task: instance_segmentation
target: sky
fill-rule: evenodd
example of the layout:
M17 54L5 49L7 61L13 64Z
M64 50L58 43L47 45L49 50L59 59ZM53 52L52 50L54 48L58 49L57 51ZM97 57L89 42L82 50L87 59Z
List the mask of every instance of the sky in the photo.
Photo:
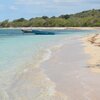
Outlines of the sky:
M29 19L33 17L48 16L58 16L62 14L71 14L86 10L93 9L100 9L100 0L0 0L0 20L3 20L7 19L11 20L21 18L25 18Z

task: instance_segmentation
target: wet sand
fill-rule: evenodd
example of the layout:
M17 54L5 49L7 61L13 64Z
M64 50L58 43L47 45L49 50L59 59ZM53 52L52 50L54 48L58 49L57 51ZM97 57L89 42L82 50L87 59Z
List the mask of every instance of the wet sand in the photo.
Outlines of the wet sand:
M95 73L90 70L88 66L88 62L86 62L90 59L90 55L85 52L84 49L86 45L83 44L85 43L81 41L81 38L73 38L75 39L67 40L65 45L61 48L53 52L52 56L48 61L44 62L41 66L44 70L43 70L50 79L50 80L54 82L56 86L56 91L60 91L62 94L66 95L68 100L100 100L100 81L100 75L99 73Z
M66 97L67 96L65 96L60 93L55 91L55 84L49 80L45 74L44 74L40 68L29 68L27 69L14 79L13 83L11 84L7 90L7 94L6 99L3 98L2 100L67 100Z

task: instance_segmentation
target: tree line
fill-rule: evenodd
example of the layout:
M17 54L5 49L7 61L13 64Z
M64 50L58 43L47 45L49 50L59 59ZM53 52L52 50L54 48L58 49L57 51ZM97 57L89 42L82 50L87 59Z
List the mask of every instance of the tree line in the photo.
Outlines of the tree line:
M93 9L92 10L84 11L79 13L73 14L68 14L57 16L59 17L53 16L51 17L45 16L33 18L26 20L28 19L23 18L12 20L14 21L5 20L1 22L0 23L0 27L100 27L100 9L97 10Z

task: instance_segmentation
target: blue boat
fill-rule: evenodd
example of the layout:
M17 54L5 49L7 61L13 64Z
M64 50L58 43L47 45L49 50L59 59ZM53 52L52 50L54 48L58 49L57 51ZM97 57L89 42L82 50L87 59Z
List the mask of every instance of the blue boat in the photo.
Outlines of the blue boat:
M56 35L54 34L56 33L45 30L21 30L25 33L32 33L36 35Z

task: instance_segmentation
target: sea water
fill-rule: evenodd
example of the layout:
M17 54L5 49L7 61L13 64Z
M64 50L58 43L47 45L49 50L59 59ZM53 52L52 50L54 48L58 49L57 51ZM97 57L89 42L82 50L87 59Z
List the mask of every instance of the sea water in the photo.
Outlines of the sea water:
M48 60L51 55L51 51L48 49L54 46L58 46L58 47L63 45L65 41L63 40L66 38L67 38L77 35L75 36L79 36L84 35L89 33L93 33L95 31L83 30L50 30L48 31L52 31L56 33L56 35L42 35L26 34L22 34L24 33L20 31L22 30L16 29L1 29L0 32L0 98L1 98L0 100L21 100L17 98L9 99L4 99L3 95L7 94L6 92L7 88L9 90L8 87L11 86L12 83L15 76L17 76L18 72L22 71L23 70L27 67L34 65L36 61L36 59L40 54L45 52L45 58L41 57L39 58L43 59L42 61ZM28 100L28 98L26 99L23 100ZM29 100L32 100L30 98ZM9 95L9 91L8 92ZM43 100L45 100L44 98Z
M30 58L33 58L34 54L36 57L36 53L40 51L41 50L48 48L50 45L58 43L59 41L67 35L67 37L70 35L75 35L80 34L78 35L82 34L80 35L86 34L91 32L89 31L85 31L87 30L82 31L76 30L77 31L73 30L55 30L53 31L59 34L53 35L46 35L48 36L42 35L34 35L30 34L32 35L24 34L20 31L22 30L16 30L12 29L6 30L8 29L4 30L3 29L1 30L0 31L0 71L8 69L14 68L16 64L19 64L16 62L20 62L19 63L26 61L25 62L30 60ZM15 65L13 65L14 63Z

